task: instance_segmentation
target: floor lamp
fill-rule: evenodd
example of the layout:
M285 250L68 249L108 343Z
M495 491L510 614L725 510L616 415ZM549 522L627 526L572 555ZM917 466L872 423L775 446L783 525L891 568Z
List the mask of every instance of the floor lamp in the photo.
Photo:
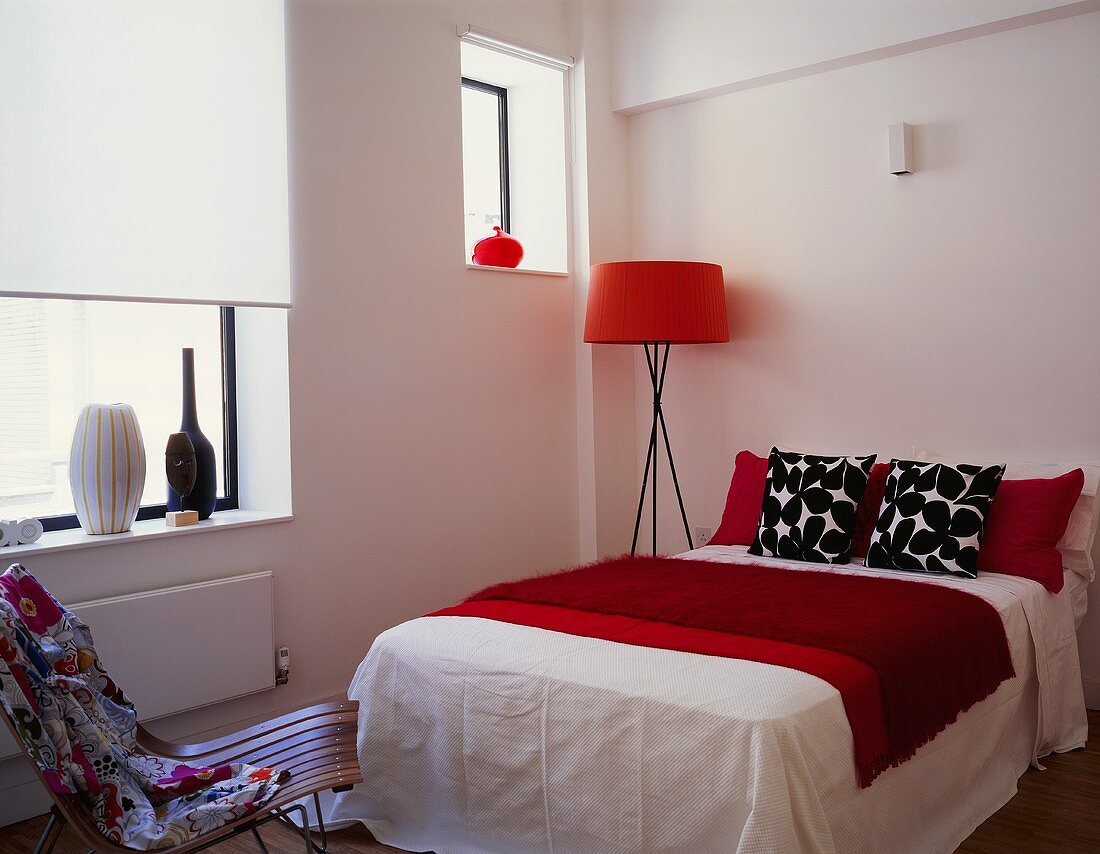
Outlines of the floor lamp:
M716 264L681 261L621 261L593 265L591 273L584 336L587 343L643 345L652 387L652 423L630 554L635 555L647 487L651 490L653 553L657 551L657 471L660 433L669 465L689 548L694 548L673 459L661 402L671 344L721 343L729 340L722 267Z

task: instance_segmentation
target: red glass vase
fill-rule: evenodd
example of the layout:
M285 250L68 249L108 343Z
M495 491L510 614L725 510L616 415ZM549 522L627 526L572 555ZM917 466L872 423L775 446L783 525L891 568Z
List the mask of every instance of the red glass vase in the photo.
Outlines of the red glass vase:
M484 266L493 266L515 268L521 262L524 252L522 245L517 239L505 232L498 226L493 226L494 234L481 240L475 245L472 257L473 264Z

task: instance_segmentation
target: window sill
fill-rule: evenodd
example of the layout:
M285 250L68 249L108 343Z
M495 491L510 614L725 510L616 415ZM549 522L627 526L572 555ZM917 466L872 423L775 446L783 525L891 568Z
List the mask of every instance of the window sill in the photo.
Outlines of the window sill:
M191 526L176 528L168 527L163 519L149 519L135 522L131 530L125 533L104 535L88 535L80 528L45 533L37 543L0 548L0 564L6 565L25 555L34 555L188 535L198 533L289 521L293 519L293 515L247 510L230 510L217 512L208 519Z
M551 271L521 268L514 268L484 265L479 265L467 263L466 268L470 270L501 272L564 278L569 277L570 273L566 271Z

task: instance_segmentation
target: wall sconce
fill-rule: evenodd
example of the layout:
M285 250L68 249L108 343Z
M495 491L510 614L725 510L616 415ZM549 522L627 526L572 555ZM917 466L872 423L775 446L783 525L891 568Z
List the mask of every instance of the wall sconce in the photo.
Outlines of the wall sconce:
M889 158L890 172L896 175L909 174L913 172L912 149L912 126L906 123L896 123L889 126Z

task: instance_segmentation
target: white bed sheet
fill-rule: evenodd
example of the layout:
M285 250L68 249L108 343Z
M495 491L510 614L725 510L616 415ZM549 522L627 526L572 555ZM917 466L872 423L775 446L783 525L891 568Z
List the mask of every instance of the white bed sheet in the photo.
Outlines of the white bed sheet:
M627 645L476 618L438 617L415 619L379 635L357 672L348 695L360 702L359 755L365 782L337 799L330 820L362 820L380 841L406 850L448 852L885 852L946 852L1013 796L1018 778L1039 755L1083 746L1087 730L1074 629L1087 582L1067 571L1067 586L1055 597L1030 580L988 572L973 580L847 567L826 567L772 559L788 569L880 574L967 590L991 602L1003 619L1017 673L900 767L887 770L866 790L856 785L851 731L837 689L812 675L768 664ZM683 555L735 564L762 561L741 547L707 547Z

